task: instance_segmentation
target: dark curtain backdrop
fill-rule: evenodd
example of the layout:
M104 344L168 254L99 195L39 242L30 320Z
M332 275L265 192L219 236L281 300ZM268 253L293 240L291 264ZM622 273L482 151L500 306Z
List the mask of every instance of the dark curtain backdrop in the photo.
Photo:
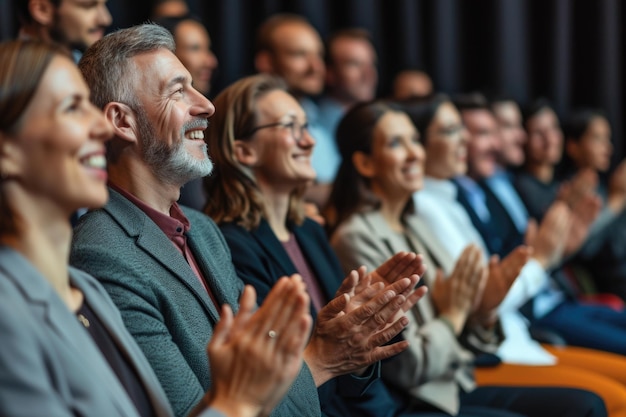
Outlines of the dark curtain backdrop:
M215 80L215 92L242 76L253 73L252 58L255 32L260 22L273 13L287 11L305 15L324 37L334 30L345 26L359 26L368 29L374 37L379 57L380 95L388 94L391 79L397 71L406 67L421 67L432 75L437 90L449 93L465 92L478 89L507 94L524 104L539 96L548 97L562 117L573 107L587 105L604 108L614 129L615 159L624 155L624 99L626 6L622 0L188 0L191 10L204 20L213 38L214 50L220 62L220 69ZM150 0L109 0L108 4L114 19L114 27L124 27L145 21L149 14ZM14 34L15 24L12 18L10 0L0 0L0 35L5 40Z

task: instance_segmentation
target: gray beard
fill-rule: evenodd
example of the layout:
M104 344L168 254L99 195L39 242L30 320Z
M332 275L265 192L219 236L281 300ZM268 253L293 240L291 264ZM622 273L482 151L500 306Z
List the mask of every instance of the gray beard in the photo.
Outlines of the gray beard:
M184 143L184 133L187 126L183 126L180 133L181 141L171 146L158 139L152 125L147 118L141 109L138 113L138 127L141 134L140 142L142 147L143 159L150 168L156 177L162 182L180 187L194 179L210 175L214 166L207 153L207 145L203 143L203 152L206 158L202 160L195 159L185 148Z

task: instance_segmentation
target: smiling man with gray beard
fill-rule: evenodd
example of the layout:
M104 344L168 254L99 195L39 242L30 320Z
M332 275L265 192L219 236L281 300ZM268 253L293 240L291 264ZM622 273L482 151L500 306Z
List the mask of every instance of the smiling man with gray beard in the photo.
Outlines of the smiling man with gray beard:
M181 186L191 179L207 175L212 171L203 134L215 109L212 103L193 87L190 74L174 54L174 41L167 30L157 25L147 24L117 31L106 36L87 50L79 66L91 90L93 102L103 110L114 131L114 138L106 144L111 199L104 207L86 214L75 229L70 261L73 265L90 273L102 283L121 312L123 321L149 360L167 395L177 416L185 416L199 403L211 385L206 346L218 321L221 305L228 304L236 310L243 285L236 274L223 236L213 221L204 214L177 204ZM416 254L402 253L371 273L392 285L360 284L367 279L364 272L353 272L340 289L336 298L321 310L304 355L304 364L286 396L270 414L274 417L319 417L321 413L317 388L334 379L345 378L337 382L337 395L366 396L369 387L379 382L379 362L405 349L408 344L403 340L388 343L408 323L402 312L412 307L422 293L414 289L422 263ZM263 409L261 415L269 415L271 410ZM270 332L268 341L278 335ZM332 354L349 351L349 355Z

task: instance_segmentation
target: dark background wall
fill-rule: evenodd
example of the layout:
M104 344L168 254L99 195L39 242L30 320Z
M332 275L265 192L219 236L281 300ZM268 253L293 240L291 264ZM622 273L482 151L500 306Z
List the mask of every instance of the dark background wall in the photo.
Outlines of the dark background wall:
M237 79L253 72L252 58L255 32L260 22L273 13L284 11L305 15L324 37L337 28L348 26L360 26L369 30L375 38L379 57L380 83L379 94L387 95L393 74L404 67L421 67L432 75L437 90L449 93L454 93L478 89L507 94L524 104L539 96L545 96L553 102L561 117L575 106L588 105L605 109L613 126L617 160L624 155L625 86L623 82L626 70L624 61L626 10L623 0L188 0L191 10L203 19L213 38L214 50L220 62L220 69L215 80L215 92ZM108 4L114 19L113 29L146 21L149 14L150 0L109 0ZM14 35L15 29L9 0L0 0L0 35L4 40Z

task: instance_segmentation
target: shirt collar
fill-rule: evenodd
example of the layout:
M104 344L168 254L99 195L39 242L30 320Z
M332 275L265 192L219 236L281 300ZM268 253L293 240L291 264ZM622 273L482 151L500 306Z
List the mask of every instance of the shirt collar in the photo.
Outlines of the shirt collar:
M170 209L170 215L166 215L156 210L125 190L113 184L108 184L111 188L118 192L134 204L146 214L170 239L184 234L188 232L190 228L190 223L177 203L173 204Z

